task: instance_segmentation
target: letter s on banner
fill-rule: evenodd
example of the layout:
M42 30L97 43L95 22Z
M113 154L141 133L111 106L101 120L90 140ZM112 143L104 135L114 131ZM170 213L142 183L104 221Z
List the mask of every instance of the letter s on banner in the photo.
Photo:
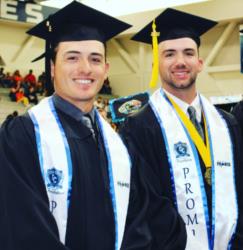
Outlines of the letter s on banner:
M38 23L42 21L43 21L43 14L41 13L42 11L42 7L41 5L33 4L26 4L25 9L26 13L28 17L27 16L26 22L34 23Z

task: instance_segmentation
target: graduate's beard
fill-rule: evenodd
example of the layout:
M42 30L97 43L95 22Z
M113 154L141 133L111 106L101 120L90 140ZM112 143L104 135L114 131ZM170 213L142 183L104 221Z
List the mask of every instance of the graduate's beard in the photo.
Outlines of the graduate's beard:
M184 90L189 89L195 84L196 80L196 76L192 77L191 77L188 82L179 84L167 79L163 79L165 80L163 82L167 85L174 89L180 90L178 89Z

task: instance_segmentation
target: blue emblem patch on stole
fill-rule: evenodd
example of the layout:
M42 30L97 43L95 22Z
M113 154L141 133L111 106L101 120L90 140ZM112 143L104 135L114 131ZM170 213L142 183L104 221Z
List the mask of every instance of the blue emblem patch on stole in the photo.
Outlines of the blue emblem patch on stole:
M179 142L175 144L174 145L174 149L176 153L176 158L182 158L180 157L190 156L190 155L188 152L187 154L188 148L186 143Z
M62 183L63 185L63 180L64 176L63 175L63 171L59 170L58 170L53 167L53 168L47 170L47 188L50 192L59 193L60 193L62 188L63 188Z

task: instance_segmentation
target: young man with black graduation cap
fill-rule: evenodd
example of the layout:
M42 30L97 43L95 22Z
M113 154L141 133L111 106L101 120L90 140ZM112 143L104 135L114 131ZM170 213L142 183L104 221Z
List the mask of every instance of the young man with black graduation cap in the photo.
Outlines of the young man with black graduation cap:
M148 224L146 218L149 208L149 191L143 180L142 170L145 164L135 154L129 157L127 150L118 136L98 113L93 105L95 97L107 76L109 66L106 60L105 42L131 26L112 17L74 1L33 28L28 33L46 40L46 50L45 55L48 75L50 70L48 65L51 58L51 75L54 80L55 93L51 97L46 98L37 105L29 110L28 114L8 120L3 126L0 133L0 249L9 250L75 250L161 249L184 249L186 240L186 232L183 222L169 201L165 198L160 197L160 209L164 211L158 218L163 221L164 229L156 243L160 248L152 247L154 240L153 231Z
M147 178L151 188L154 192L155 197L161 195L168 197L173 203L185 222L187 230L187 250L212 250L243 249L243 231L242 215L243 211L242 188L239 180L243 177L242 158L242 148L239 136L239 128L233 117L229 114L216 109L207 99L197 92L196 85L197 74L203 69L203 61L199 57L200 36L214 26L216 22L172 9L167 9L131 39L153 45L154 58L152 83L157 83L156 77L159 70L162 87L153 93L147 106L139 113L129 118L121 132L127 143L135 146L153 169L148 169Z

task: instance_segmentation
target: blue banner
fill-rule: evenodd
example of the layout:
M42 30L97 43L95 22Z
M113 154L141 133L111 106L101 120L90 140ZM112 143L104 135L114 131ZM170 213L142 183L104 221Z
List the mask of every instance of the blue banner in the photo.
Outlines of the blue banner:
M40 22L47 18L49 15L54 13L59 9L40 5L40 4L31 3L27 3L19 1L5 0L0 0L0 18L2 19L20 22L30 23L34 23L35 24Z

